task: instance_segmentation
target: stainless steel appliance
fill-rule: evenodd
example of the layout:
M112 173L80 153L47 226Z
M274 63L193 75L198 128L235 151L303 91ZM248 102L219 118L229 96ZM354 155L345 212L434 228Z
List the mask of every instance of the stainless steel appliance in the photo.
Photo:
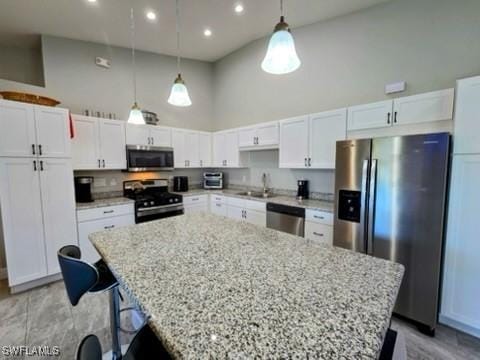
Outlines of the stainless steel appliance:
M189 188L188 185L188 177L186 176L174 176L173 179L173 190L176 192L187 192Z
M204 182L203 180L203 185L204 189L223 189L223 173L221 172L207 172L203 174Z
M309 197L309 181L307 180L298 180L297 183L297 199L308 199Z
M83 203L93 202L94 200L92 196L91 189L92 184L95 178L86 176L81 176L83 177L75 177L74 181L75 189L75 196L76 202Z
M168 179L152 179L150 180L137 180L125 181L123 184L123 192L125 197L135 200L135 222L139 223L184 214L183 199L182 195L174 194L168 192Z
M305 209L303 208L284 205L272 203L267 203L267 228L273 229L292 234L303 237L304 236L305 214Z
M337 141L336 152L334 245L401 263L405 266L405 274L394 311L398 314L415 321L422 331L433 334L437 320L446 195L449 158L450 136L444 133L358 140Z
M174 166L174 155L173 148L167 147L142 146L140 145L127 145L126 149L127 165L127 170L130 172L153 171L166 170L173 170Z

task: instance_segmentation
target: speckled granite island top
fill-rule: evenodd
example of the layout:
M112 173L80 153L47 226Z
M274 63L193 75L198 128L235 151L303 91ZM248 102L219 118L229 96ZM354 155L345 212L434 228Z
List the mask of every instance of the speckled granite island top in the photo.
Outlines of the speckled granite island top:
M299 237L206 213L195 213L92 234L90 239L108 264L126 290L151 317L150 324L174 358L197 359L308 358L333 359L376 359L380 351L403 274L403 266L391 262L337 248L312 244Z

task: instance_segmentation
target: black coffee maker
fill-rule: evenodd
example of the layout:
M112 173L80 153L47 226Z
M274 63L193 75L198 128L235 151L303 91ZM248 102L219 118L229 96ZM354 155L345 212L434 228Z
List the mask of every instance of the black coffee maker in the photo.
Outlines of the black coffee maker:
M297 183L297 199L301 200L304 199L308 199L309 197L309 181L307 180L298 180Z
M88 177L85 176L81 177L75 177L75 194L76 202L81 203L85 203L92 202L94 201L92 195L91 190L91 186L93 182L93 177Z

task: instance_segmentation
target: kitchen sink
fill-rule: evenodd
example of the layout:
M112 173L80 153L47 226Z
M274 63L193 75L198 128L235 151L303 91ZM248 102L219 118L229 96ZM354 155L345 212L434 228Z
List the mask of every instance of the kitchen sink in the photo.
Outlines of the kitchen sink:
M252 197L259 198L271 198L275 196L274 194L269 193L255 192L249 191L246 191L242 192L236 193L236 195Z

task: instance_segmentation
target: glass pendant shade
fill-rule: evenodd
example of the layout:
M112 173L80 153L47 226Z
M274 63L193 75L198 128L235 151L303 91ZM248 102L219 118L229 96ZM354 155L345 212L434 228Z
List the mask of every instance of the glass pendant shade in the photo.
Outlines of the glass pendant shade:
M293 38L289 30L288 25L284 22L282 17L281 21L277 25L269 43L266 55L262 63L262 68L265 72L273 74L286 74L295 71L300 67L301 63L297 55Z
M142 125L140 124L145 124L145 121L142 113L136 102L135 102L131 109L130 114L128 119L128 123L133 124Z
M170 95L168 101L171 105L183 107L187 107L193 104L190 99L187 88L180 74L178 74L177 78L176 78L172 87Z

